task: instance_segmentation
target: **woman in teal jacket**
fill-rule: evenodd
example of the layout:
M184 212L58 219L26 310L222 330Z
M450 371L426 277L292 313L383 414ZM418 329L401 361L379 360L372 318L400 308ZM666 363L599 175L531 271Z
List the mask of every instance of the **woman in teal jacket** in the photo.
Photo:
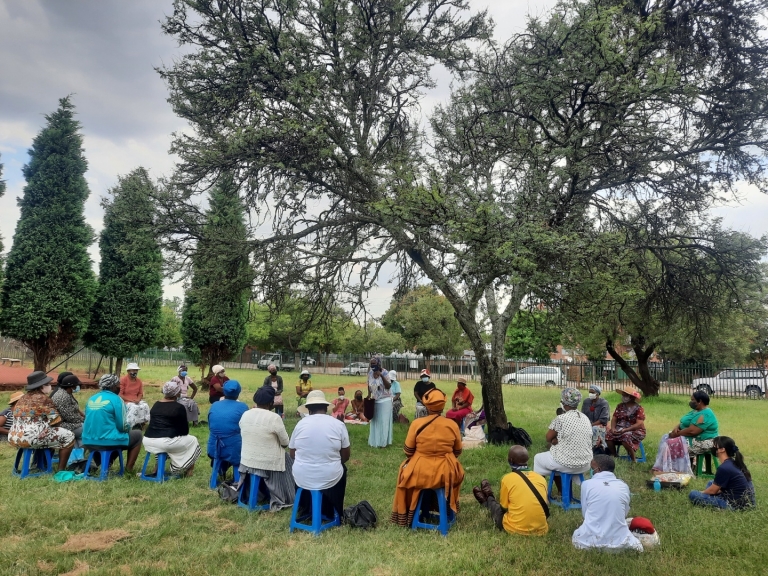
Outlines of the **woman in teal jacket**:
M86 404L85 419L83 424L82 443L86 449L95 450L113 449L122 451L127 449L126 469L132 473L141 448L142 434L140 430L132 430L126 419L126 410L124 402L118 395L120 384L118 377L112 374L105 374L99 381L100 392L94 395ZM110 464L117 457L114 452L110 459ZM99 458L96 454L94 461Z

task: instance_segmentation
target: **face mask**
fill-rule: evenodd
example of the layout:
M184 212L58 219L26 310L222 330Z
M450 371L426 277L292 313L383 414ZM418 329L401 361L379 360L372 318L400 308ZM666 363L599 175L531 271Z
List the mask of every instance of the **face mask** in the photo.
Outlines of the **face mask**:
M277 374L277 372L276 371L272 371L270 372L271 376L276 376Z
M425 377L421 377L421 381L425 383L429 382L429 377L423 376Z
M133 372L129 373L129 375L130 377L135 379L136 377L137 379L137 373L131 373Z
M344 395L340 395L337 397L341 400L344 400L345 398L345 396Z
M698 402L693 400L689 402L689 405L691 409L696 409L698 405Z
M181 373L180 371L180 376L183 378L187 376L188 372L186 371L182 371Z
M356 394L355 399L357 401L361 401L362 399L362 395L357 396Z
M510 469L516 471L520 471L528 469L528 468L527 464L517 465L519 464L514 464L510 463Z
M45 385L42 390L44 394L50 394L50 393L52 389L51 385Z
M632 397L628 396L623 396L622 399L622 403L628 403L632 401Z
M73 393L77 393L80 392L80 386L78 385L73 391Z
M588 398L593 400L597 398L597 394L593 393L589 393L588 396Z

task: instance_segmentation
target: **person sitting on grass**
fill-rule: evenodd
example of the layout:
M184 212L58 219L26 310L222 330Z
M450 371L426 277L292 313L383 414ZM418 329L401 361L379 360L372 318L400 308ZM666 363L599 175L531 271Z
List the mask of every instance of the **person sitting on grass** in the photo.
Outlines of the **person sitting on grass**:
M256 406L243 414L239 422L242 438L242 448L239 469L240 475L250 474L262 477L269 492L270 510L274 512L293 505L295 498L296 488L292 473L293 460L285 450L289 443L289 438L282 418L279 414L272 411L276 391L271 384L263 385L254 395L253 400ZM244 489L243 500L247 500L247 492L250 488L250 482Z
M581 495L581 509L584 522L573 534L572 543L577 549L594 549L612 552L627 550L643 551L642 544L630 531L626 520L630 506L630 490L626 483L615 476L615 459L608 455L596 455L591 463L593 477L582 484Z
M343 387L339 387L337 393L337 397L331 401L332 411L332 416L340 421L344 421L345 417L345 414L350 403L349 399L345 397L345 390Z
M364 414L364 402L362 390L355 390L354 397L350 404L350 412L345 416L345 420L356 421L367 423L368 421Z
M181 387L176 381L168 381L162 387L163 398L155 403L150 410L150 423L144 435L143 444L146 452L157 455L164 452L169 457L171 474L179 476L191 476L196 462L201 454L199 442L196 437L189 434L189 424L185 407L177 401L181 394ZM148 475L153 476L157 474L156 470Z
M635 454L646 435L645 424L645 414L643 408L638 403L641 397L639 390L630 384L616 390L622 397L621 402L614 411L610 429L606 433L606 439L608 446L608 453L617 458L619 448L623 446L632 462L636 462Z
M719 466L713 480L709 482L704 491L690 491L689 498L694 505L707 506L730 510L741 510L750 508L755 506L755 495L750 472L744 462L743 455L731 437L720 436L713 439L713 446L710 452L719 460Z
M322 516L333 518L335 513L341 517L343 513L347 479L347 470L345 463L350 457L350 441L346 426L334 418L326 417L329 404L321 389L308 393L306 400L306 406L309 414L296 424L289 442L290 455L294 462L292 471L296 486L303 489L299 503L299 514L304 515L311 511L311 490L319 490L322 494Z
M208 414L209 432L209 437L207 445L207 453L212 465L215 458L221 460L220 474L225 475L229 467L239 467L242 447L242 439L239 423L242 415L248 411L248 406L244 403L237 400L242 389L238 381L228 380L222 386L222 399L214 403L211 407Z
M452 409L446 413L446 418L455 421L460 428L464 418L472 412L472 404L474 397L472 393L467 387L467 380L463 377L457 378L457 387L452 396Z
M106 374L101 377L98 384L100 391L89 399L86 404L85 419L83 424L82 443L85 448L93 451L110 449L112 450L127 451L126 469L132 473L142 444L142 431L133 429L127 419L125 404L118 394L120 387L120 380L116 375ZM93 462L100 465L100 455L96 453ZM112 452L109 465L117 458L117 454Z
M297 396L297 407L306 403L306 399L308 395L313 389L312 385L310 381L311 375L309 371L303 370L300 374L298 383L295 388Z
M41 371L34 371L27 376L26 394L15 403L13 414L13 422L8 434L8 441L10 445L16 448L48 449L59 450L59 471L65 470L70 455L75 445L75 436L73 432L67 429L55 426L61 421L61 417L49 396L53 379Z
M21 391L12 394L9 400L9 407L0 412L0 441L4 440L8 441L8 434L13 423L13 410L16 402L21 399L25 394Z
M545 439L550 447L549 451L536 454L534 458L534 471L543 476L547 476L554 471L576 475L583 473L589 470L593 454L592 449L592 426L590 420L577 409L581 400L581 393L576 388L568 387L561 392L561 402L563 409L563 414L559 415L550 423ZM562 495L562 489L560 476L555 476L555 484Z
M502 477L499 494L499 502L494 498L491 486L487 479L482 480L481 485L473 487L473 494L480 504L487 508L497 528L513 534L530 535L545 535L548 531L547 519L549 512L547 503L547 485L544 477L528 469L529 453L523 446L515 445L508 450L508 462L512 471Z
M457 514L460 489L464 479L464 470L457 458L462 453L462 442L460 433L454 422L442 416L447 396L438 388L426 392L421 400L428 411L428 416L415 420L410 424L403 449L408 458L400 465L390 522L406 527L411 525L417 506L420 493L424 490L429 490L422 499L422 511L426 512L438 510L438 503L433 490L443 488L448 505Z

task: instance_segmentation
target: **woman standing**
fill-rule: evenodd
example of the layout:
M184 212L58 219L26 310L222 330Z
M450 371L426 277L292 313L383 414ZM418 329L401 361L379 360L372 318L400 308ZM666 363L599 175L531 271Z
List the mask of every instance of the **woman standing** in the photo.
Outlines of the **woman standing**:
M263 386L271 386L275 391L275 395L273 403L275 413L284 418L283 400L282 396L284 388L283 378L279 375L278 375L276 366L271 363L268 367L269 376L266 377L263 383Z
M369 445L375 447L385 447L392 444L393 421L392 416L393 409L392 404L391 382L386 371L382 369L380 357L373 357L370 362L370 369L368 373L368 399L374 398L375 404L373 417L370 421L369 438Z
M601 397L601 387L593 383L589 388L589 397L583 401L581 410L589 419L592 425L592 430L593 454L607 454L606 427L610 418L610 408L607 400Z
M197 438L189 434L189 427L186 410L177 400L181 394L181 387L177 382L169 381L164 384L162 390L163 398L154 404L150 412L150 423L144 435L143 444L145 449L148 453L157 454L164 453L168 454L172 474L187 476L192 475L195 463L202 453ZM157 474L156 470L148 475Z
M180 386L181 392L178 402L184 406L187 416L187 421L193 423L193 426L197 426L199 419L199 409L194 399L197 392L197 387L191 377L188 376L188 370L186 365L182 364L177 369L178 375L171 379L172 382L176 382ZM191 396L187 395L189 389L193 390Z
M609 454L618 457L618 448L623 445L632 462L636 462L635 452L639 449L640 442L646 437L645 424L645 414L643 409L638 403L641 397L639 390L632 385L627 385L615 391L623 396L621 402L615 409L611 423L611 428L606 434Z
M743 456L733 440L729 437L721 436L713 439L713 445L711 453L718 458L719 466L712 481L708 483L705 491L690 491L689 498L694 505L709 506L731 510L741 510L755 506L755 495L751 475L744 462Z

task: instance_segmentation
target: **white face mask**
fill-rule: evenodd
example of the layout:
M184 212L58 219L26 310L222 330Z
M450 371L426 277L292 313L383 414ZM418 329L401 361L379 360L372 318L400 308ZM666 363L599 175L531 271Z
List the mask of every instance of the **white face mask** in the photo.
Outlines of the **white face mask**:
M597 394L593 393L589 393L588 395L589 399L591 399L593 400L597 398Z
M344 395L340 395L339 394L338 399L343 400L345 399L345 396Z
M50 384L43 386L42 389L43 393L47 395L51 393L52 388Z

